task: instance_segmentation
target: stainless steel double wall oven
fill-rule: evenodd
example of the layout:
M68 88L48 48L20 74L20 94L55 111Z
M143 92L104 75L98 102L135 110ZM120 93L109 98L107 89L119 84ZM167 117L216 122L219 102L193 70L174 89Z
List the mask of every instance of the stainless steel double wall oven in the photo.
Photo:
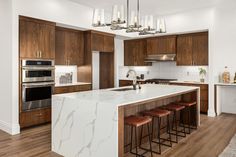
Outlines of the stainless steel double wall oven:
M50 107L51 105L51 100L53 92L54 87L55 69L54 60L22 60L21 63L21 71L22 79L21 77L22 83L22 111L29 111L34 109L38 109Z

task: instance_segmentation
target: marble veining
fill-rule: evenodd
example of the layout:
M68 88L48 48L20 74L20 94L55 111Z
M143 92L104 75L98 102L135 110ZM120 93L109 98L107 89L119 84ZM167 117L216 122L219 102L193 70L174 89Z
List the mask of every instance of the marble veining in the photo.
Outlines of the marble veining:
M56 95L53 96L52 115L52 151L57 153L66 157L118 157L118 107L124 105L130 104L150 99L188 91L198 89L195 87L182 87L178 86L156 85L143 85L141 90L134 90L122 92L111 91L111 89L103 90L97 90L85 92Z

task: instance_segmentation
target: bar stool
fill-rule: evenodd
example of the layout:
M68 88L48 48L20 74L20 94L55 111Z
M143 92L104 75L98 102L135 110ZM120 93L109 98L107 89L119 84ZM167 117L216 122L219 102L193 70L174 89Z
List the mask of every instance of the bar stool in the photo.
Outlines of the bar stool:
M188 119L188 132L185 133L189 134L191 133L191 129L195 129L196 129L196 125L194 128L192 127L191 126L191 108L197 104L197 102L195 101L191 102L179 102L175 104L181 105L185 107L185 112L186 110L188 117L187 115ZM196 116L194 119L196 123Z
M142 112L144 113L143 114L147 116L151 116L152 118L152 142L157 143L159 147L159 152L153 151L155 153L160 154L162 153L161 149L161 145L167 146L168 147L172 147L171 137L170 130L170 122L169 117L171 113L170 111L157 108L149 111ZM154 124L155 118L157 121L157 127L158 125L157 134L157 140L159 141L155 141L153 140L154 130ZM166 130L169 136L168 138L161 138L161 130L167 128L167 130ZM165 126L161 128L161 122L162 118L166 118L165 117L167 118L167 122L166 126ZM171 143L168 145L163 142L168 141ZM160 141L163 140L162 142Z
M124 121L125 123L125 125L131 126L131 143L125 146L129 146L130 144L130 153L136 155L136 157L144 157L143 155L149 152L151 152L151 157L153 156L152 151L151 137L149 125L152 121L151 117L145 116L128 116L130 117L125 117ZM137 130L140 127L142 127L142 131L145 124L147 127L149 140L150 149L146 149L139 146L141 145L138 145ZM133 143L133 129L135 129L135 152L132 151ZM146 152L143 153L141 154L138 154L138 147ZM140 142L142 138L145 138L141 136L143 135L141 134L140 138Z
M185 108L185 106L175 104L171 103L173 104L169 104L163 107L164 108L168 110L173 112L172 130L176 133L170 133L171 135L175 135L176 139L177 140L171 142L178 143L179 141L178 137L186 137L185 126L184 124L183 126L183 130L177 130L179 129L178 124L178 122L181 123L179 122L183 120L182 116L182 112ZM180 113L180 118L178 121L177 117L177 113ZM178 134L180 133L183 133L183 135ZM175 128L174 130L174 126L175 124Z

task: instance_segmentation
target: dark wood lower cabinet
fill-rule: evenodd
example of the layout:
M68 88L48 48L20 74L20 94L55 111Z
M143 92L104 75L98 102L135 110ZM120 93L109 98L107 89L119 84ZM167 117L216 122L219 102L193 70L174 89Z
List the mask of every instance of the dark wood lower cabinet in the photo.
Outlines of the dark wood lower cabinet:
M199 84L183 83L170 83L173 85L189 86L193 86L200 87L200 111L201 113L205 113L205 115L208 111L208 84Z
M20 115L20 127L23 128L24 128L32 126L46 123L51 122L51 108L44 108L46 109L32 110L34 111L21 112Z
M55 87L54 92L54 94L60 94L69 93L76 92L87 91L92 89L92 85L90 84L86 85L77 85L67 86Z

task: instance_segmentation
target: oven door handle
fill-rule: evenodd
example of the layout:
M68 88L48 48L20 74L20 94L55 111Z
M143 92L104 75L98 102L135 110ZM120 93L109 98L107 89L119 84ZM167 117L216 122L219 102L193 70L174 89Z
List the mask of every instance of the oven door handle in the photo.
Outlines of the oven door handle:
M43 83L24 83L21 85L25 88L36 87L42 87L49 86L53 86L56 84L53 82L47 82Z
M26 66L21 68L24 70L32 71L37 70L41 71L46 70L55 70L55 67L42 67L44 66L38 67L31 67L33 66L29 67Z

